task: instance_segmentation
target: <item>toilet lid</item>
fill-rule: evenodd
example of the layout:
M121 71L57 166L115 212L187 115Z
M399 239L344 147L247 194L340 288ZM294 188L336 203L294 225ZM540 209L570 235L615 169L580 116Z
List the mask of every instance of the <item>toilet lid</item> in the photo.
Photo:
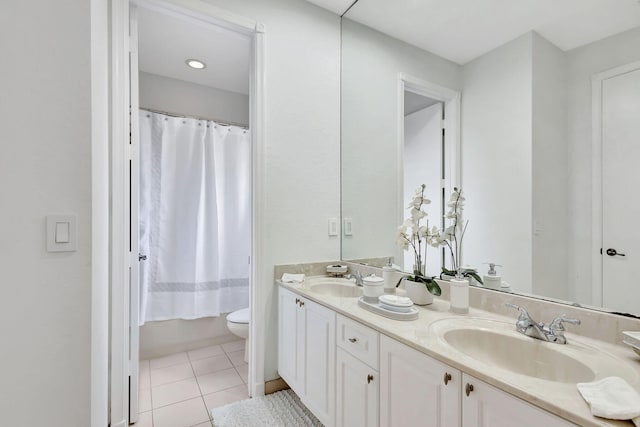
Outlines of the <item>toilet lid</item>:
M227 321L234 323L247 324L249 323L249 319L250 313L249 308L245 308L233 312L228 315L227 317Z

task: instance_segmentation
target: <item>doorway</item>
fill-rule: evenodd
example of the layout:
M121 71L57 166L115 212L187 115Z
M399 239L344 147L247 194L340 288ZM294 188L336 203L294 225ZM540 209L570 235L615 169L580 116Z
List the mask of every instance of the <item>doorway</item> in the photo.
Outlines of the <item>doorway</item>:
M640 63L637 62L593 76L594 118L593 173L593 304L623 313L632 313L636 311L635 299L628 296L635 294L634 269L640 260L640 232L634 225L640 213L640 202L634 197L629 195L629 186L640 181L636 162L640 155L640 147L637 142L640 131Z
M195 341L182 348L193 376L192 382L199 391L199 403L204 415L208 414L195 372L196 354L227 357L227 351L244 352L241 348L221 348L222 354L208 354L216 333L226 329L227 340L233 336L226 328L224 314L234 309L221 305L212 311L210 294L242 279L247 282L244 298L249 309L249 319L261 319L260 296L255 286L262 228L259 220L261 211L262 137L262 25L203 4L194 10L161 0L131 2L120 0L112 3L112 28L113 82L111 91L112 107L112 185L113 191L111 224L112 250L110 413L111 426L124 426L138 420L139 406L139 322L165 318L173 323L193 318L210 320L216 325L200 325L197 333L180 333L173 324L171 332L151 335L183 339L185 334L208 345L202 350ZM226 259L242 253L243 277L221 277L199 280L204 273L227 268L232 264L221 259L198 263L193 283L175 277L189 301L187 292L204 292L205 297L187 307L175 308L161 302L150 312L149 302L144 306L144 292L140 292L140 267L152 254L140 252L140 224L147 226L141 219L142 196L139 177L144 161L148 161L141 139L142 133L156 133L167 123L166 133L160 136L161 148L174 147L167 157L171 162L167 172L181 171L182 186L173 194L181 198L192 189L193 179L182 179L195 168L187 162L178 167L176 161L200 153L204 155L193 164L203 169L195 177L216 177L224 188L233 188L222 200L227 202L239 193L246 197L242 203L250 215L242 227L246 232L248 249L227 255ZM241 382L246 395L262 395L264 391L262 347L259 322L250 322L247 374ZM219 79L224 67L210 59L202 61L205 67L186 70L196 77L191 78L177 70L200 55L194 46L206 47L205 52L233 62L234 71L226 74L229 80L244 75L243 87L219 87L221 83L201 80L204 74L193 74L210 66ZM222 156L227 163L237 155L230 152L244 143L246 177L241 178L249 191L232 191L236 187L227 185L236 174L217 176L215 170L223 169L224 162L207 170L207 164ZM234 217L220 209L213 199L216 192L197 188L204 198L194 204L197 223L205 223L204 231L197 231L199 237L212 229L210 213L218 217ZM203 31L218 37L228 36L223 45L246 46L245 61L215 51L202 35ZM170 36L159 46L150 48L143 38L138 41L140 23L148 26L151 14L165 20L147 40L162 40L162 36ZM229 240L220 234L238 227L227 224L216 234L196 240L207 243ZM178 220L180 228L156 239L166 243L167 237L181 234L195 223ZM194 139L169 142L171 138L193 128ZM218 146L217 138L241 140L244 134L249 134L243 143ZM188 210L184 203L176 200L168 204L179 215ZM170 208L147 211L148 217L166 218ZM169 45L174 43L181 50L179 66L169 52ZM176 354L170 347L186 343L165 343L165 352ZM167 381L181 381L167 369ZM195 42L187 33L191 30L199 32ZM145 50L162 49L160 54L156 51L144 58ZM145 129L144 119L153 119L154 123ZM240 377L233 361L227 359L235 373ZM247 69L242 73L237 70L243 63ZM162 291L152 297L157 303ZM211 103L212 93L220 102ZM163 275L172 270L162 266ZM172 27L168 19L179 25ZM243 95L247 102L238 101ZM210 210L201 209L206 204Z

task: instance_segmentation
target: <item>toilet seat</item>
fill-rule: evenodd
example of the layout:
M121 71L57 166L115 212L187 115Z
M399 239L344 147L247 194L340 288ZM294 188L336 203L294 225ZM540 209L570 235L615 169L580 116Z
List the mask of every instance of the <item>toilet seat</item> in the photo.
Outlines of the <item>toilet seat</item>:
M233 312L228 315L227 317L227 321L232 323L239 324L249 324L250 311L249 308L245 308Z

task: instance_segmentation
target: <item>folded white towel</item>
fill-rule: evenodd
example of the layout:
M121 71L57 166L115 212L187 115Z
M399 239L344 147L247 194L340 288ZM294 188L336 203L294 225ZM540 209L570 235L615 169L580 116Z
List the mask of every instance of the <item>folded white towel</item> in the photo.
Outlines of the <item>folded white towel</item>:
M590 406L592 415L610 419L623 420L632 420L636 426L640 425L640 394L623 379L618 377L608 377L598 381L587 383L577 383L577 389Z
M293 282L303 282L305 278L305 274L296 274L284 273L281 279L282 282L292 283Z

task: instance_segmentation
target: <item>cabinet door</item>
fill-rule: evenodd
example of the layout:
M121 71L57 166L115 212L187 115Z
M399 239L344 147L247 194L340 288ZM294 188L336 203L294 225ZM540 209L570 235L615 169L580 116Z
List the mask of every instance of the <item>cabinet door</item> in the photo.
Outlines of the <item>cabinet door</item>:
M305 404L324 425L329 426L335 425L335 349L336 345L335 338L335 312L320 305L306 299L301 299L304 310L304 354L305 376L304 382L305 386L304 396L300 396Z
M410 427L415 426L444 427L459 427L461 416L461 372L431 358L403 344L381 335L380 344L380 425L384 427Z
M515 426L522 427L567 427L575 425L494 387L466 374L463 374L462 392L463 410L463 427L511 427ZM467 397L467 385L472 386L474 390L470 390Z
M378 372L342 349L338 347L336 357L336 427L373 427L378 426L378 412L379 378Z
M303 385L304 360L302 354L303 348L301 339L302 325L299 325L299 318L303 317L300 312L303 310L299 305L300 297L284 288L280 287L279 292L278 309L279 313L278 322L278 371L280 375L295 392L300 395L304 392Z

